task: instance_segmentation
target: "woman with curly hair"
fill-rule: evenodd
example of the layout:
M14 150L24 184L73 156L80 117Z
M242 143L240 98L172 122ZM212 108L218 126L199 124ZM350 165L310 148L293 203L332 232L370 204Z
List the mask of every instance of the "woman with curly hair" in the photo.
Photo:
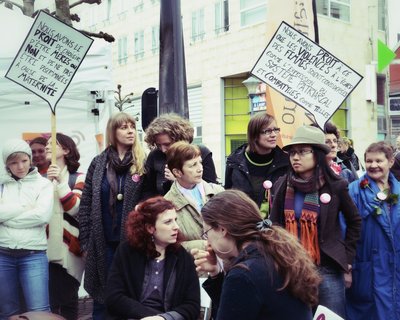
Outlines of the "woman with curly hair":
M86 263L84 283L84 288L94 298L93 315L93 320L104 319L104 298L107 275L112 262L115 251L121 240L125 240L125 230L124 226L129 213L141 199L143 182L144 166L144 153L137 135L135 119L129 114L121 112L112 116L107 123L106 138L108 147L99 155L94 158L88 170L82 195L79 212L80 233L79 238L82 250L86 256Z
M272 225L270 219L262 220L260 211L256 203L243 192L238 190L227 190L216 195L207 202L201 211L204 221L204 238L208 240L209 247L208 251L192 249L198 271L204 271L209 272L209 278L204 282L203 286L212 299L215 315L214 319L245 320L260 320L264 319L279 320L308 320L312 319L311 307L317 303L319 278L318 272L306 252L294 237L280 227ZM216 256L224 260L224 271L219 267Z
M47 255L49 262L49 284L50 304L52 312L61 315L69 320L73 320L78 318L78 292L85 264L79 244L79 226L76 216L78 213L82 191L84 185L85 175L78 172L80 155L75 142L68 136L61 133L56 133L56 163L50 165L47 171L47 178L53 182L55 188L53 214L48 227L48 246ZM53 138L49 138L46 145L45 154L47 161L51 161L52 155L51 142Z
M177 221L177 215L173 203L159 196L147 200L138 205L130 214L126 225L128 241L121 244L118 248L108 277L106 302L109 315L108 319L129 319L176 320L196 320L200 311L200 296L199 283L192 258L180 244L181 237Z
M175 179L173 175L166 165L166 153L172 144L179 141L184 141L190 143L193 141L194 130L189 121L175 114L163 114L152 121L146 130L145 140L151 150L146 162L146 179L144 195L148 197L156 195L164 195L170 190L172 183ZM217 183L217 177L211 151L206 147L200 144L201 156L204 169L203 178L206 182Z

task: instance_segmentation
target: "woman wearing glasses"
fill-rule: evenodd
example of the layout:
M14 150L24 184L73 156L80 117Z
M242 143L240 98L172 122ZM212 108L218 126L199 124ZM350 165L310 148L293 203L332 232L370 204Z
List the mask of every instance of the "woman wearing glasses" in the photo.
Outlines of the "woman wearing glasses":
M281 225L298 238L318 268L322 279L319 289L319 304L324 305L339 315L345 317L345 287L351 287L351 266L355 255L356 243L360 235L361 221L358 211L349 195L346 181L334 173L330 168L325 156L332 150L325 143L325 135L319 128L308 126L298 128L291 143L282 148L289 153L291 167L287 175L280 178L272 187L272 199L271 220ZM339 218L340 210L343 214L347 227L345 237L343 242Z
M275 119L270 115L263 112L255 115L250 120L247 130L247 143L241 146L233 152L228 158L226 163L225 182L225 189L229 189L233 188L243 191L253 200L257 203L264 217L268 214L269 203L266 194L266 190L263 185L264 180L269 180L273 183L281 176L287 172L289 165L288 157L277 145L277 139L281 129L277 127Z

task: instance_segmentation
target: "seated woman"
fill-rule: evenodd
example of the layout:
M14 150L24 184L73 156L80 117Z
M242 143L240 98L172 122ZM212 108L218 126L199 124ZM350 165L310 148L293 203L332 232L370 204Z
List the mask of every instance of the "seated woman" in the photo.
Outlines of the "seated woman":
M260 211L256 203L249 198L246 194L238 190L228 190L218 194L208 201L201 211L204 221L204 238L208 239L210 247L208 251L192 249L198 271L206 271L210 273L210 277L206 280L203 286L210 296L216 311L215 319L244 320L261 320L265 319L274 320L312 320L311 306L317 303L319 276L311 260L297 239L280 227L272 225L270 219L262 220ZM220 272L216 257L223 259L226 274Z
M174 206L171 202L161 197L155 197L142 202L130 213L127 224L127 235L128 241L121 244L117 250L109 274L106 290L106 302L108 313L108 319L185 320L196 320L200 311L200 296L199 283L192 257L179 244L180 236L179 227L176 222L177 216Z
M169 169L176 179L172 185L170 190L164 197L172 202L177 209L179 226L186 241L182 245L189 251L193 248L205 249L206 242L201 237L203 230L203 222L200 212L205 203L214 195L224 190L222 186L215 184L206 182L202 179L203 171L201 153L198 146L181 141L173 144L167 152L167 164Z

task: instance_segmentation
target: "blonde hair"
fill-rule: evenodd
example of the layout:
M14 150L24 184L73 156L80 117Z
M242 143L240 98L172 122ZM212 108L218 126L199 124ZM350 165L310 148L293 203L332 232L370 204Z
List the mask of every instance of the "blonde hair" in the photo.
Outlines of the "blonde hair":
M129 123L133 124L136 129L136 122L134 117L124 112L120 112L113 115L108 121L106 131L106 142L108 146L116 147L116 130L120 127L125 123ZM141 144L138 137L137 130L135 131L135 139L131 150L133 158L133 162L129 172L132 174L136 174L143 175L145 172L145 154Z

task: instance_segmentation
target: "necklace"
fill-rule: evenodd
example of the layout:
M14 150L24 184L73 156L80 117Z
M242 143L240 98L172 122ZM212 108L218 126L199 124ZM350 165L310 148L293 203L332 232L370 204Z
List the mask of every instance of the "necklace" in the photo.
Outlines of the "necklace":
M117 200L122 201L124 197L122 193L122 187L121 185L122 181L122 177L118 177L119 183L117 198Z

